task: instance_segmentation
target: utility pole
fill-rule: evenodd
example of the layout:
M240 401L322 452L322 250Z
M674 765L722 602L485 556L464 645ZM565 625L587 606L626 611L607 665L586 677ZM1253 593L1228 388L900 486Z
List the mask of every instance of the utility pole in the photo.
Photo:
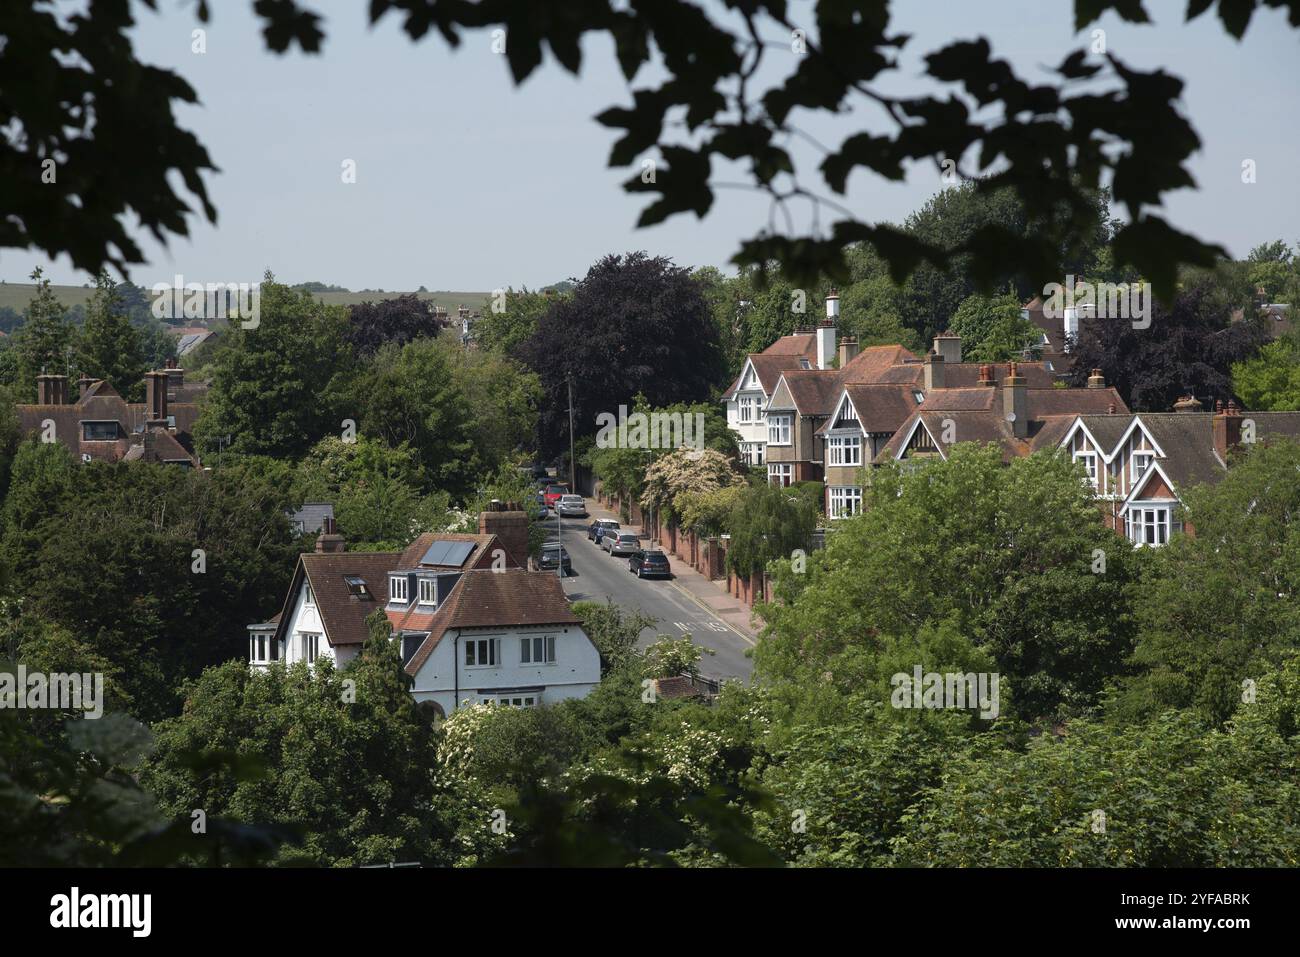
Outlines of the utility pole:
M574 455L574 416L572 390L572 376L571 372L567 377L569 409L570 443L571 487L572 494L578 494L576 486L576 461Z

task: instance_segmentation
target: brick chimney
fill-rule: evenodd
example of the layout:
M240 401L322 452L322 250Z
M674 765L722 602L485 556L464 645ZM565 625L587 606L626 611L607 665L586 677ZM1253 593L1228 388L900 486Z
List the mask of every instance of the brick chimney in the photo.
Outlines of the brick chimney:
M147 424L152 426L160 425L165 427L168 415L167 372L154 370L146 373L145 377L146 391L146 416Z
M933 341L934 351L940 354L946 363L953 364L962 362L962 352L960 336L950 331L945 331L936 336Z
M79 377L77 383L79 400L84 398L88 389L97 381L91 377L84 374Z
M38 405L68 405L68 381L66 376L42 373L37 376Z
M1173 411L1179 413L1198 413L1202 411L1202 404L1193 396L1187 395L1178 399L1173 406Z
M340 553L345 551L345 537L337 532L334 518L326 516L323 520L322 531L316 540L315 549L316 553Z
M945 388L945 357L936 350L926 354L924 362L924 388L927 393L933 390Z
M991 387L995 385L992 365L988 364L980 365L978 385Z
M838 365L840 369L844 369L852 359L858 355L860 351L856 337L850 336L845 336L840 339L838 356L839 358Z
M164 371L167 377L167 383L168 395L170 399L175 399L179 393L184 384L184 369L178 366L175 359L168 359Z
M1234 401L1229 400L1226 408L1219 404L1212 420L1213 439L1215 448L1221 458L1226 462L1230 454L1240 446L1241 417Z
M1093 368L1087 380L1087 388L1092 389L1102 389L1106 388L1106 382L1101 369Z
M526 512L522 511L516 503L493 500L486 511L479 513L479 534L494 534L506 553L506 567L528 568L528 540L529 520Z
M1027 406L1027 383L1025 378L1019 375L1018 364L1011 361L1009 368L1009 375L1003 382L1003 407L1004 415L1011 425L1014 436L1022 439L1028 437L1029 425Z

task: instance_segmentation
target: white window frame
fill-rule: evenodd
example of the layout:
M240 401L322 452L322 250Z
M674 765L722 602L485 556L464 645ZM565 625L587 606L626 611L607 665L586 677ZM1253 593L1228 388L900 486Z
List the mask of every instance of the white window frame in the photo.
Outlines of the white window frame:
M833 486L829 488L828 505L828 514L831 519L839 519L858 514L862 511L862 489L858 486Z
M552 665L556 663L556 635L551 635L520 636L520 663L524 665Z
M769 463L767 467L768 469L768 480L769 484L773 484L773 478L780 480L776 483L783 487L787 487L793 483L793 465L790 463Z
M826 445L828 466L860 466L862 462L862 440L860 436L851 435L827 436Z
M1125 535L1136 547L1159 547L1167 544L1175 533L1181 531L1181 526L1174 516L1176 506L1172 504L1156 504L1152 505L1132 505L1125 512Z
M1155 461L1155 456L1153 452L1142 450L1135 450L1130 456L1130 482L1135 485ZM1137 461L1139 456L1143 457L1147 460L1145 467L1141 470L1137 470Z
M463 658L465 668L486 668L499 667L501 663L501 638L467 638L465 644L465 650ZM486 661L480 660L484 657L490 658ZM469 660L473 657L474 661Z
M302 654L302 660L310 663L315 661L320 656L319 640L321 636L319 633L301 633L300 638L300 646Z
M484 697L480 700L484 704L505 707L532 708L538 705L538 695L534 694L523 695L507 695Z
M1083 463L1086 472L1088 483L1094 491L1099 491L1100 485L1099 457L1096 452L1086 451L1076 451L1073 457L1075 462Z
M304 596L304 605L307 607L314 607L315 603L313 590L309 582L306 582L304 586L305 587Z
M406 575L390 575L389 580L389 601L392 602L406 604L409 600L408 579Z
M761 421L761 401L759 396L753 395L740 395L738 399L738 405L739 423L744 424L753 424Z
M791 413L777 413L768 415L768 445L787 446L792 445L793 417Z
M430 578L420 578L418 588L418 604L423 605L436 605L436 600L437 584L436 579Z

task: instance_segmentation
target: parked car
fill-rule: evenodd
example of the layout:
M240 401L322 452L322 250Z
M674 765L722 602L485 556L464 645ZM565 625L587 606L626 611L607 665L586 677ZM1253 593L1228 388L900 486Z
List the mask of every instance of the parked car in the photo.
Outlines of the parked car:
M641 550L632 554L629 561L630 570L640 578L657 577L672 577L668 556L662 550Z
M560 484L552 483L546 487L544 494L544 501L547 507L554 508L562 497L570 493L570 490L566 484Z
M572 573L571 561L566 548L560 544L555 542L543 543L538 563L539 570L552 571L562 566L562 573L567 575Z
M545 503L544 494L540 490L535 497L534 517L538 519L545 519L549 514L548 509Z
M640 539L636 533L621 531L615 533L611 532L602 538L602 545L612 556L627 556L640 550Z
M559 500L556 507L558 514L562 517L586 517L588 513L582 496L573 494L565 494Z
M597 520L589 526L587 535L588 539L599 545L605 532L612 529L616 530L620 528L619 522L612 520Z

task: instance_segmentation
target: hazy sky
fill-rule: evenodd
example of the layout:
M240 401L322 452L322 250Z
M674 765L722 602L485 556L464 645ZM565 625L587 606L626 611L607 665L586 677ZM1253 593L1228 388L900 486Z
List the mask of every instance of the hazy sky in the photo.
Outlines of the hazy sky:
M181 124L195 131L221 171L207 179L220 218L215 227L194 216L191 237L162 248L144 234L137 236L150 261L131 274L142 286L183 273L187 281L255 282L268 267L284 282L319 280L353 288L486 290L509 285L535 287L582 274L601 254L639 249L670 256L681 265L725 265L739 244L768 220L767 202L753 193L723 190L706 220L682 215L647 231L633 228L645 200L621 192L630 170L605 165L615 133L594 122L593 115L629 100L607 39L588 39L581 77L573 78L550 59L518 90L486 33L470 34L456 52L434 34L412 44L393 15L370 31L360 0L315 0L309 5L326 12L327 41L320 56L268 54L247 0L214 2L205 55L192 54L193 3L163 0L158 15L138 4L137 51L145 61L174 68L195 87L202 105L180 111ZM1191 167L1200 188L1170 196L1166 211L1174 224L1243 256L1259 241L1300 238L1296 95L1300 88L1299 31L1288 28L1282 11L1258 10L1242 43L1231 41L1213 14L1184 25L1185 0L1145 0L1156 26L1130 26L1109 15L1101 21L1109 50L1138 69L1162 67L1187 81L1182 107L1204 142ZM920 55L952 41L986 35L1023 78L1033 80L1091 37L1073 32L1071 0L909 0L894 3L893 31L913 34L890 92L934 91L920 76ZM940 186L933 167L917 166L904 184L889 184L863 172L854 175L847 205L867 220L901 220ZM0 252L0 278L23 282L34 265L44 265L54 282L87 282L67 261L7 249ZM888 129L865 110L803 126L831 146L860 128ZM1241 163L1256 160L1257 183L1241 183ZM356 160L357 183L341 183L341 163ZM741 174L715 167L715 178L741 180ZM812 4L793 0L795 19ZM816 154L795 152L812 169ZM815 172L804 181L826 192Z

